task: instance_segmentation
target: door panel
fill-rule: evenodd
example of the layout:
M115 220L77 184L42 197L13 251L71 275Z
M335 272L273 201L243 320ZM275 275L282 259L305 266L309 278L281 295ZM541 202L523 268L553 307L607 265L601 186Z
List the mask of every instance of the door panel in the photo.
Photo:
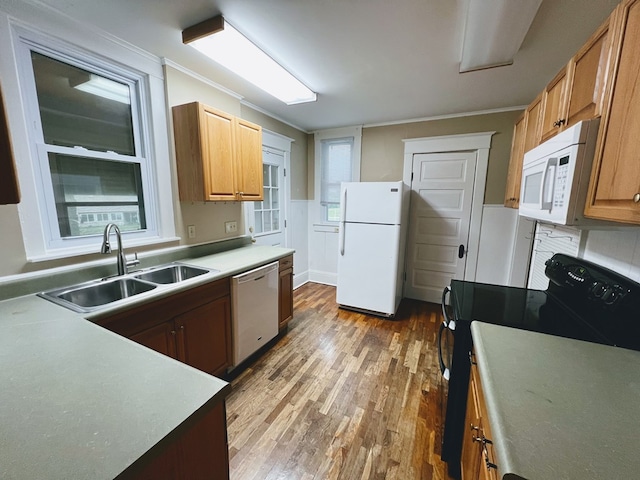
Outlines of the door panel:
M475 152L451 152L449 153L423 154L414 154L408 243L407 248L407 282L405 286L405 296L430 302L439 303L443 288L449 284L452 278L463 279L466 262L466 254L460 259L458 254L460 245L467 249L475 172L477 160Z
M246 221L248 229L254 236L254 244L270 246L286 246L285 235L286 206L285 199L284 153L264 147L263 152L263 174L264 192L263 201L255 202L248 202L244 203Z

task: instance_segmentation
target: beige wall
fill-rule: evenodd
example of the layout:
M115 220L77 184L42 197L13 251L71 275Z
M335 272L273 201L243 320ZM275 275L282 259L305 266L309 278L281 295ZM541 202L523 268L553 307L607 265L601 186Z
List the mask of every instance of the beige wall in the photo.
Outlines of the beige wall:
M404 153L403 139L491 131L496 131L492 138L484 199L485 204L503 204L512 137L513 126L521 111L506 112L460 117L387 126L363 128L362 141L361 181L393 181L402 180Z

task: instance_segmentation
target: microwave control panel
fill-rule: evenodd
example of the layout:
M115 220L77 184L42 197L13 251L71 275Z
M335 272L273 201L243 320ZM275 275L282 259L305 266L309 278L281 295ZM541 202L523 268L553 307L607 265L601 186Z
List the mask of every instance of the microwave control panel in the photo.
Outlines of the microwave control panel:
M566 192L565 192L567 185L567 178L569 171L569 157L568 155L559 159L556 169L554 193L553 203L553 207L563 207L565 202Z

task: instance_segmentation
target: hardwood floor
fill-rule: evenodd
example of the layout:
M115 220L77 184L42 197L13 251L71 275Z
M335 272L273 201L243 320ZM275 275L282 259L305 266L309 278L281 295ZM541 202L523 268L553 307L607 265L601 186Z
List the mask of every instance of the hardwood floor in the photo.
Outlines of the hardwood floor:
M335 302L335 287L311 283L298 288L294 294L294 317L287 333L279 342L232 382L233 390L227 401L228 432L231 480L312 479L448 479L445 465L440 459L442 404L444 393L438 365L436 339L441 314L437 305L408 300L404 300L396 319L390 320L339 309Z

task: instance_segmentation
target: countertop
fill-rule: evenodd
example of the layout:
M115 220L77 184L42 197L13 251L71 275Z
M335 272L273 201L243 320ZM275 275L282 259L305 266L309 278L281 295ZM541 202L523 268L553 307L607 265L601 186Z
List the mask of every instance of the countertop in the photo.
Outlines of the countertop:
M591 480L636 478L640 469L640 457L637 446L637 434L640 430L640 352L473 321L471 326L477 363L485 397L499 470L504 479L548 480Z
M224 399L230 388L228 383L146 348L86 320L87 314L77 313L30 294L0 302L0 357L2 364L0 374L0 479L113 479L152 452L158 442L182 431L193 419L194 413L207 411ZM247 246L203 257L182 259L186 263L216 268L221 272L185 282L177 291L247 270L291 254L293 250L274 247ZM113 312L157 298L157 293L147 297L143 294L109 310ZM159 295L171 294L171 289L164 289Z

